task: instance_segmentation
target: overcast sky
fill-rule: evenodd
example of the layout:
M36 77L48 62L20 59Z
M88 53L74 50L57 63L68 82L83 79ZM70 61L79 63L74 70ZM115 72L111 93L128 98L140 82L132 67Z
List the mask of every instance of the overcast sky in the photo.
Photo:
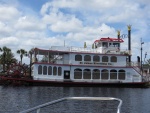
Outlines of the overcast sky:
M143 43L143 60L146 52L148 53L146 59L150 59L150 34L150 0L0 0L0 47L6 46L12 49L12 52L15 53L15 57L18 59L20 57L16 54L16 50L20 49L24 49L28 51L33 47L49 49L52 46L63 46L65 41L65 46L74 46L83 47L85 41L89 47L91 46L94 40L98 39L101 37L117 37L117 30L121 30L121 34L127 34L127 25L132 25L131 33L132 41L132 60L136 61L137 56L140 56L141 40L142 37ZM123 40L126 41L122 45L122 49L127 49L127 37ZM22 62L28 62L30 58L24 57Z

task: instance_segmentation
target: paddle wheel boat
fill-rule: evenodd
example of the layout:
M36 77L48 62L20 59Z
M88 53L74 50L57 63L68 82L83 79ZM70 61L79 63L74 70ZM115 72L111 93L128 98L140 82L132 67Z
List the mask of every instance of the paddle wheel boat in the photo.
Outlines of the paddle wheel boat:
M128 50L121 50L121 43L125 42L120 37L120 30L118 33L118 37L114 38L110 37L100 38L94 41L93 45L89 48L84 45L84 47L75 47L57 46L53 46L48 49L34 48L31 55L32 62L30 79L25 79L26 77L19 76L20 78L16 75L20 75L24 74L23 67L21 71L15 70L17 68L9 69L9 73L13 75L15 71L15 76L6 78L13 79L25 82L31 85L42 85L65 86L107 86L112 87L110 86L123 87L144 87L148 85L150 80L148 75L144 75L140 67L140 61L134 62L131 61L131 39L130 32L131 30L129 25L128 28L128 38L129 42Z
M124 41L120 37L120 32L118 32L118 37L116 38L106 37L108 38L100 38L97 40L95 40L91 48L83 47L84 48L78 47L53 46L47 50L45 49L35 48L33 51L33 58L32 73L31 75L34 81L33 85L34 84L43 84L72 86L115 86L120 87L124 86L131 87L133 86L138 87L147 85L148 82L149 84L148 76L145 76L143 72L141 72L140 66L140 62L133 62L131 61L130 34L130 28L128 32L129 44L129 49L127 50L123 50L121 49L121 45Z

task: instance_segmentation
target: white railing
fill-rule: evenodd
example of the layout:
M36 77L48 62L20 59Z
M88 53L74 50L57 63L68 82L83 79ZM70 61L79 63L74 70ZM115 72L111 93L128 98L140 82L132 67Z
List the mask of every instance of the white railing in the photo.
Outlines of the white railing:
M117 107L117 113L120 113L122 104L122 100L117 98L109 97L67 97L63 98L56 100L43 104L40 105L26 110L19 113L29 113L33 111L36 111L36 113L40 113L41 108L47 107L47 106L61 102L67 100L102 100L103 101L108 100L112 100L119 101L119 105Z
M96 48L97 49L93 49L90 47L85 48L83 47L75 47L71 46L71 47L57 46L53 46L48 50L53 50L64 51L77 52L92 53L97 53L112 54L125 54L123 55L128 54L132 55L130 54L132 53L127 50L122 50L124 49L119 50L121 49L117 47L101 47L102 50L100 52L100 50Z

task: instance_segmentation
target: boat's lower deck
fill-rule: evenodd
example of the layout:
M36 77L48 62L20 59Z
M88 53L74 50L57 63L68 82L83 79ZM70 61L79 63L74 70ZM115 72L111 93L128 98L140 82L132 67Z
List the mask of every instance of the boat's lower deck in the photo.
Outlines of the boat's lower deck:
M95 82L102 83L119 83L138 82L142 82L142 76L133 69L135 68L129 67L104 67L96 66L98 67L92 66L82 66L66 65L60 66L62 65L52 65L38 64L34 64L32 68L32 76L34 80L38 80L53 81L64 81L81 82L91 82L97 83Z

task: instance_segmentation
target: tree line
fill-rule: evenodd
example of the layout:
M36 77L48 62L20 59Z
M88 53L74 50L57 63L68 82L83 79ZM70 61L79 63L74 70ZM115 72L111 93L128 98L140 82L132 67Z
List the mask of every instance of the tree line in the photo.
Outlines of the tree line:
M18 63L18 61L14 56L14 55L11 50L11 49L5 46L1 48L0 46L0 54L1 52L0 57L0 64L4 65L3 66L3 70L5 73L6 69L7 71L8 69L11 64ZM22 64L22 62L23 56L27 56L28 54L28 52L27 51L23 49L20 49L15 52L18 54L20 54L20 64Z

